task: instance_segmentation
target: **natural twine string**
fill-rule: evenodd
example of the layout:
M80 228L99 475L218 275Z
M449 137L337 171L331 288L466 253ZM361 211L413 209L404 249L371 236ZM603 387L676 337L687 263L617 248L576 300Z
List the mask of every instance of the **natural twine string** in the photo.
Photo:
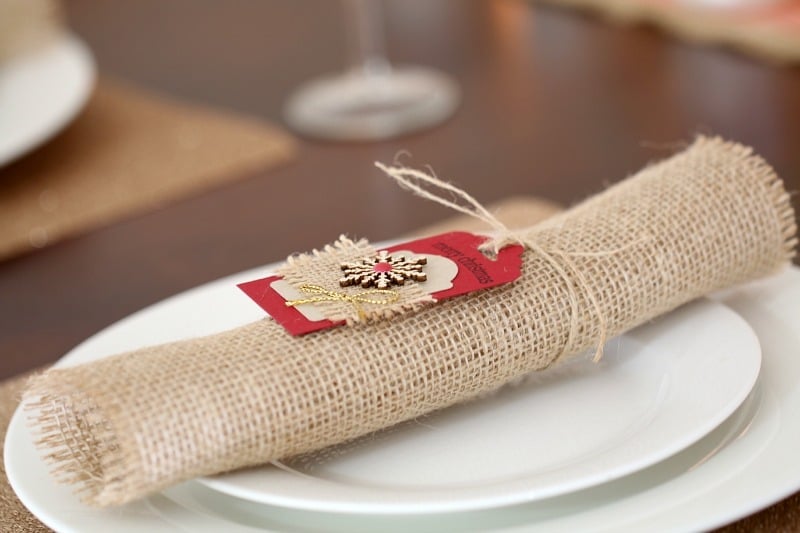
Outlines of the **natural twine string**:
M598 324L599 333L593 361L597 362L602 358L608 330L606 318L590 285L583 274L569 257L570 253L557 250L546 250L530 237L507 227L469 193L430 174L403 166L388 166L376 161L374 165L394 180L400 187L428 200L483 221L494 230L494 238L483 244L479 249L486 254L495 258L502 248L511 244L518 244L530 250L550 264L567 286L571 315L569 332L562 351L556 360L569 351L580 325L579 304L579 291L583 292L593 307ZM448 200L442 193L450 193L455 200ZM442 194L434 193L437 188ZM467 204L462 206L459 200Z

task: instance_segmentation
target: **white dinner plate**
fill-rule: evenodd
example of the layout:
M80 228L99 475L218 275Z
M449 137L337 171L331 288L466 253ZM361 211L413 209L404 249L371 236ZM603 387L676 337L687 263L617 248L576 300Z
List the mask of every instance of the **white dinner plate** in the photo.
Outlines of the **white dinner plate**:
M709 445L726 444L730 434L740 432L742 425L760 420L754 407L775 407L768 394L750 398L734 417L697 444L675 458L617 481L564 496L492 510L405 516L389 516L312 512L254 503L224 495L194 482L184 484L139 502L121 508L98 510L81 505L67 487L55 485L31 445L23 414L16 413L8 429L5 458L8 477L23 502L45 523L60 531L148 531L152 529L206 531L246 531L252 528L283 531L342 530L433 529L449 528L483 530L510 527L534 527L545 519L574 521L581 512L599 512L619 504L612 496L630 497L623 490L632 483L650 483L649 491L658 490L664 477L660 472L661 465L696 457L697 449L705 456ZM215 282L175 297L129 317L95 336L77 348L63 364L72 364L143 345L227 329L263 316L255 305L241 306L242 296L230 287L235 283L263 276L267 270L258 269ZM692 312L710 312L715 316L710 326L720 318L730 327L730 334L741 342L750 342L735 314L709 303L701 303L687 308ZM649 343L647 328L637 341L636 333L617 342L641 348ZM587 521L579 525L596 527L600 524L613 524L614 511L601 522ZM210 313L203 302L214 302L213 309L238 309L235 313ZM626 367L626 363L612 360L613 354L608 354L605 365ZM642 512L623 509L617 520L628 518ZM775 499L775 491L767 490L767 496L759 499L762 505ZM687 348L696 340L682 335L678 342ZM164 328L165 317L174 317L179 309L180 318ZM673 483L686 468L670 470ZM713 388L715 382L710 375L704 386ZM677 320L685 309L665 319ZM729 447L723 446L713 459L721 456ZM772 354L778 365L782 360L780 354ZM514 396L515 388L501 393ZM139 334L144 327L147 335ZM678 360L681 354L672 352ZM519 456L525 450L515 450ZM577 379L585 379L578 372Z
M22 156L51 138L71 121L85 105L94 85L95 77L95 64L87 47L74 35L62 34L41 47L0 63L0 166Z

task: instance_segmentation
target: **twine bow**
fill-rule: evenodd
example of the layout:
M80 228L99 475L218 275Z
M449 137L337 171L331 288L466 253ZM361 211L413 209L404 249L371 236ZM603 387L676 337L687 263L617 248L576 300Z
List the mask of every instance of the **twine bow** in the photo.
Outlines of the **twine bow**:
M299 287L300 291L306 294L315 295L308 298L290 300L285 302L286 307L292 307L305 304L310 304L322 302L346 302L352 304L356 310L360 320L364 320L366 316L361 304L387 305L395 302L399 299L399 295L395 290L379 289L368 290L353 294L342 292L333 291L318 285L310 284L304 284ZM382 296L382 298L370 298L374 295Z
M579 289L586 297L592 306L598 321L599 331L596 349L593 360L598 361L602 358L604 346L607 338L607 322L600 306L584 275L575 265L570 256L587 254L574 254L553 250L545 250L534 239L523 233L513 231L505 225L473 197L465 191L430 174L414 169L402 166L388 166L376 161L375 166L381 170L401 187L419 196L459 212L481 220L494 229L495 237L483 244L480 248L482 252L496 256L500 249L510 244L519 244L535 253L550 265L566 284L571 312L570 326L566 343L560 357L569 350L580 326L579 319L580 304ZM442 196L446 191L455 199L450 200ZM443 191L437 194L431 190ZM459 200L467 205L462 205Z

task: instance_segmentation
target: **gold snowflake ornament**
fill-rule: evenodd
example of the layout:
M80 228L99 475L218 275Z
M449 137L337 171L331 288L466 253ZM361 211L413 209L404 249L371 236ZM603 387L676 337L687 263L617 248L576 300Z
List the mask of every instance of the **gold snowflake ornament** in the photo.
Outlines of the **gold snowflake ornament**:
M427 281L427 276L422 270L427 261L425 257L418 258L410 261L403 256L393 257L385 249L372 258L365 258L357 262L345 262L340 265L344 275L339 281L341 287L359 285L363 288L375 287L379 289L386 289L392 285L403 285L407 279L419 282Z

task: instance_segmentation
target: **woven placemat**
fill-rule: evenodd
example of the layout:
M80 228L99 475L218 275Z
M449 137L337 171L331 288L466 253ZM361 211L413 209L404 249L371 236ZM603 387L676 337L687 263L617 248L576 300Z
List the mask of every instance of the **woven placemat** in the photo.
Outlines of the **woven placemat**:
M103 78L82 114L63 132L45 146L15 163L0 169L0 258L42 247L61 239L104 225L121 218L242 177L250 173L285 161L295 153L295 144L290 136L269 124L198 106L180 103Z
M625 23L645 23L652 24L689 41L724 45L772 61L783 63L795 63L800 61L800 0L787 0L766 6L734 9L701 7L699 1L693 3L686 0L540 0L541 2L588 10L605 16L615 21Z
M800 492L761 512L719 530L724 533L765 532L791 532L800 530ZM0 530L11 532L45 532L50 530L35 518L21 503L16 497L7 480L4 465L0 462ZM493 206L492 210L508 227L525 227L558 212L558 207L552 203L530 198L517 197L506 200ZM0 452L4 443L7 426L29 377L39 371L33 371L0 383ZM458 229L473 231L484 229L479 221L471 217L460 216L454 217L412 233L409 237L428 235Z

